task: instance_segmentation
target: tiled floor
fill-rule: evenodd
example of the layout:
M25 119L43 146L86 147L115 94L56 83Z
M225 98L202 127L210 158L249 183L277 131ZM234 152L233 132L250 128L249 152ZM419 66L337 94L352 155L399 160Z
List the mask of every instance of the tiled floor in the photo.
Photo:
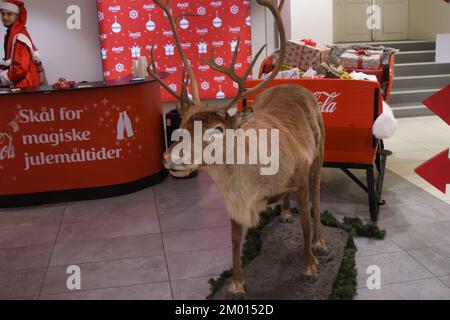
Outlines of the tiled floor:
M133 194L111 199L0 211L0 299L203 299L208 293L208 279L219 274L231 265L230 225L221 197L207 175L203 173L197 178L186 181L168 179L162 184ZM413 173L412 169L424 160L448 147L450 143L450 129L436 117L402 119L398 135L387 142L387 147L396 153L389 160L389 170L386 174L384 196L387 203L381 210L379 225L389 231L385 241L357 239L358 252L357 263L359 271L357 299L450 299L450 198L441 195ZM354 183L338 170L326 169L323 176L322 191L322 210L328 209L339 217L358 216L367 220L369 215L366 196ZM70 264L81 267L81 291L71 292L66 288L67 268ZM371 265L378 265L381 269L382 290L368 290L366 268Z
M444 201L450 204L450 189L447 190L446 196L415 174L413 170L428 159L450 147L450 127L446 123L436 116L429 116L427 117L420 117L400 119L400 126L394 137L386 141L386 148L395 152L393 156L389 158L388 169Z

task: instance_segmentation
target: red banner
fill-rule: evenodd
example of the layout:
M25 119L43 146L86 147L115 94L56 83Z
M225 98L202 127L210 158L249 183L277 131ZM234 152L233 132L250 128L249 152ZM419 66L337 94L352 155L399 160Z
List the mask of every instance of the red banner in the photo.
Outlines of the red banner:
M198 80L202 99L231 98L236 92L235 84L224 75L211 70L207 64L203 62L200 58L208 58L213 47L217 63L226 65L230 63L239 36L241 43L236 69L239 74L243 74L252 60L250 4L249 0L220 1L190 0L176 0L171 2L172 10L174 16L184 13L192 13L199 16L182 18L178 24L178 28L182 44L188 58L192 64ZM104 74L105 79L109 80L132 75L132 60L145 55L150 62L150 48L154 46L156 62L160 71L167 71L170 75L165 81L174 89L180 92L181 74L181 60L176 49L170 26L162 10L150 0L97 0ZM163 91L163 101L173 101L172 97Z

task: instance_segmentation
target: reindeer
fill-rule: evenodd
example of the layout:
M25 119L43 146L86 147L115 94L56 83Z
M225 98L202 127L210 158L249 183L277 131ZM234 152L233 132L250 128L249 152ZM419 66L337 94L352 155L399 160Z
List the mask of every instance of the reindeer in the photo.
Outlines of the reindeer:
M213 69L226 75L238 84L238 93L225 108L204 105L200 100L198 85L192 68L182 48L176 24L185 14L174 17L170 9L170 0L153 0L164 11L170 23L177 49L183 62L181 95L171 89L161 78L157 70L152 47L151 60L148 71L164 88L180 102L178 109L182 118L181 128L193 133L195 121L201 121L204 128L215 128L219 133L227 129L241 129L245 132L252 129L275 128L279 130L279 152L280 156L279 171L273 176L260 175L260 164L253 165L217 164L208 165L203 161L199 164L180 164L173 155L173 151L179 142L172 145L164 154L164 164L173 174L191 172L204 167L216 185L223 198L231 219L233 263L233 277L229 289L234 298L241 298L245 296L246 289L244 276L241 266L241 245L244 227L254 227L258 225L260 213L264 211L269 203L284 199L284 207L282 218L289 221L290 215L288 194L295 193L301 212L301 221L304 239L304 274L309 277L315 277L317 273L317 261L311 249L325 250L325 242L322 235L320 219L320 183L324 152L324 125L318 103L313 94L304 88L294 85L283 85L274 87L263 92L257 96L252 107L253 113L239 111L233 115L231 111L236 111L237 103L258 92L274 79L281 68L285 54L286 35L281 15L284 0L278 6L271 0L257 0L258 4L268 8L274 17L280 34L280 54L274 70L268 78L256 87L246 91L246 81L265 47L258 52L250 66L243 76L236 75L235 67L240 40L229 67L220 66L215 61L213 51L210 58L202 60ZM314 218L314 234L311 245L310 227L311 223L310 199ZM192 99L188 95L189 82L192 87ZM206 147L209 141L202 142Z

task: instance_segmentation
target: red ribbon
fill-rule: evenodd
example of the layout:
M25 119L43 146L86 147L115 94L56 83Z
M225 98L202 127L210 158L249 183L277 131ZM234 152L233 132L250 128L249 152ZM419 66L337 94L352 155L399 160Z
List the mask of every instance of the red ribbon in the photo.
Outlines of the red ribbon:
M317 42L316 42L311 39L303 39L300 41L306 44L304 45L308 45L314 47L318 46L317 45Z
M370 57L371 55L370 51L369 51L365 49L355 49L356 53L358 57L358 61L357 66L358 69L363 69L363 65L364 59L365 56Z
M367 56L371 56L371 55L370 51L369 51L365 49L357 49L355 50L357 55L361 56L362 55Z
M57 82L54 85L53 83L53 88L58 89L65 89L72 88L75 86L76 82L74 81L69 81L63 78L59 78Z

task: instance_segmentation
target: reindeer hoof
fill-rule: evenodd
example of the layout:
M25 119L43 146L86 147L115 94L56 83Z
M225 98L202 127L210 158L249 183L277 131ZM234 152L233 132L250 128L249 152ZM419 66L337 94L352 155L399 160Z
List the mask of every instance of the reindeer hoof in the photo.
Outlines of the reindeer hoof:
M316 276L318 273L317 268L314 264L313 266L307 267L305 268L304 273L305 276L308 277Z
M233 281L230 286L229 289L227 296L227 299L232 300L245 300L246 296L246 291L245 284L243 283Z
M283 224L289 224L293 223L292 219L290 218L285 219L285 218L280 217L280 222Z
M292 214L291 212L287 210L283 210L281 214L280 215L280 222L284 224L291 223L293 222L292 218Z
M246 294L244 293L235 293L229 292L227 296L227 300L236 300L234 301L241 300L246 300Z
M313 283L317 281L319 277L317 273L309 274L308 276L305 272L304 276L305 276L307 282L309 283Z
M317 266L318 262L316 258L317 257L312 256L312 261L313 261L310 265L306 265L304 269L304 275L309 282L315 282L318 278L318 271Z
M321 256L325 255L328 253L328 249L327 249L324 239L317 241L314 242L313 240L313 249L315 253Z

